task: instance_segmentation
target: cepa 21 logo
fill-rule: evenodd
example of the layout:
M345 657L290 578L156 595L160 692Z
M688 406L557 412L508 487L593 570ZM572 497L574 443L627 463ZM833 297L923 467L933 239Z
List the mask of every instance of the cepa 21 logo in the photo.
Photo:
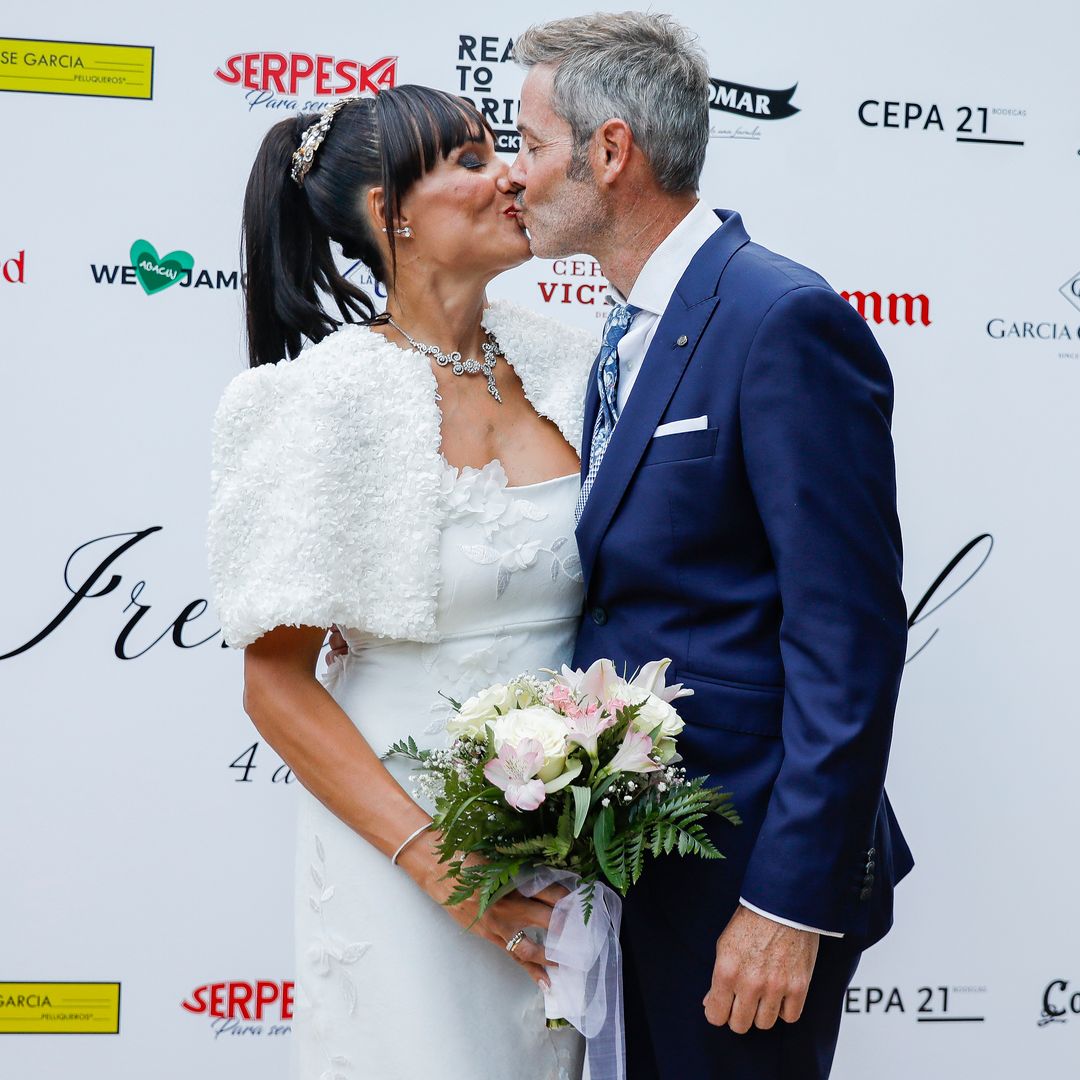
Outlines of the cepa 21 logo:
M288 1034L291 1030L294 1000L294 981L257 980L217 982L200 985L193 990L189 998L181 1002L181 1007L190 1013L209 1017L216 1038L224 1034L260 1036L272 1036Z

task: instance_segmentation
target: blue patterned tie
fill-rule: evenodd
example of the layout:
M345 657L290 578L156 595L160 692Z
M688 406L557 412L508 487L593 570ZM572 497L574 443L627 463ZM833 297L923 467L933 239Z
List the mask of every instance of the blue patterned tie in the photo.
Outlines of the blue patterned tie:
M575 510L576 520L580 519L618 418L617 396L619 373L618 345L640 309L632 305L615 304L606 320L597 373L597 385L600 401L592 438L588 472L582 485Z

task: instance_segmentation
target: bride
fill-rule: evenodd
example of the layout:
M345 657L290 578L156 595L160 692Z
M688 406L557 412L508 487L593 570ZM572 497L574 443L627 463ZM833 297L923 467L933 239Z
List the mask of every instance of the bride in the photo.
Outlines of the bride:
M446 745L447 701L519 673L569 661L583 595L573 533L584 389L595 350L588 338L504 302L487 303L484 289L496 275L530 258L527 236L497 182L505 173L484 120L462 99L420 86L402 86L369 99L353 99L275 124L258 152L245 197L246 313L251 367L228 385L215 418L209 548L216 603L227 643L244 649L244 708L301 782L295 882L298 1075L306 1080L507 1080L577 1080L583 1046L577 1032L544 1027L544 949L518 931L546 928L557 890L530 899L512 892L475 922L476 905L444 906L450 888L437 857L429 807L412 791L408 763L379 757L393 741L412 734L423 747ZM335 267L331 240L387 285L387 318ZM327 628L342 626L349 652L319 680L315 673Z

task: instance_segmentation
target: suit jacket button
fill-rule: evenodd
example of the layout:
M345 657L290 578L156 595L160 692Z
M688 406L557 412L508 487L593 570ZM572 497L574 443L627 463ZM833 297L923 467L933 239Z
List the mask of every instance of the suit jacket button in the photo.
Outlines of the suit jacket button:
M871 887L866 887L861 890L859 894L859 900L864 902L870 899L873 891Z
M687 345L688 341L688 337L685 335L680 335L676 341L676 345L681 347Z
M605 625L608 620L608 616L606 611L602 606L597 606L592 610L591 615L593 621L596 625L601 626Z

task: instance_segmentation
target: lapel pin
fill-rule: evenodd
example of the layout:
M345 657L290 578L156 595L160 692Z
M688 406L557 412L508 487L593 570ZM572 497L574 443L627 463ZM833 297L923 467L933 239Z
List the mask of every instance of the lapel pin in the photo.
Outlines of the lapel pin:
M687 345L688 339L686 335L680 335L676 341L676 345L681 347Z

